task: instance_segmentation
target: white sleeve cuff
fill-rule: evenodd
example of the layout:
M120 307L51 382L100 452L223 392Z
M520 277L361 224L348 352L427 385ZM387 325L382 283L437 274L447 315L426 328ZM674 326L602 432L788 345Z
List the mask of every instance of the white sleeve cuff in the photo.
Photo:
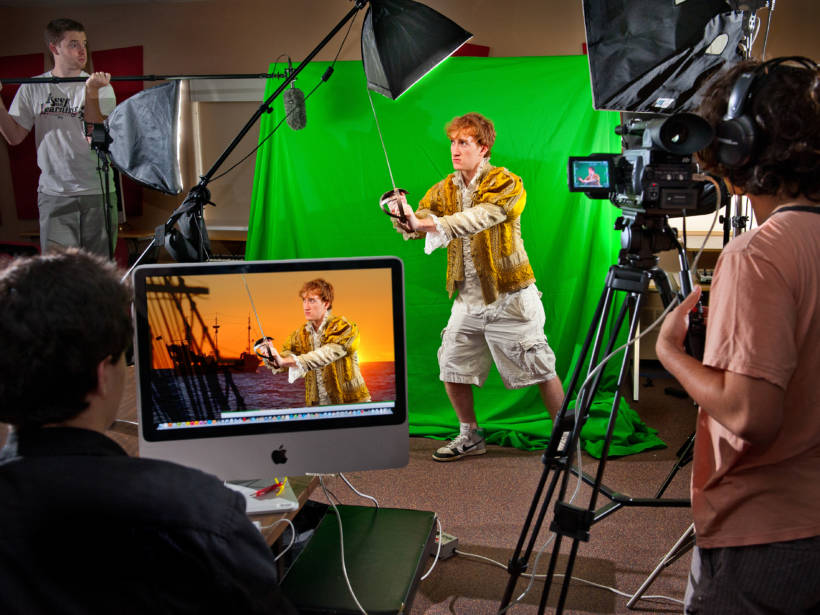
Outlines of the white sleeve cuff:
M427 232L426 235L424 250L425 254L431 254L435 249L447 246L450 240L447 237L443 227L436 216L431 214L429 217L433 220L436 225L436 232Z
M288 379L289 383L292 383L299 379L304 377L307 371L297 357L296 361L297 361L296 365L290 367L288 371Z

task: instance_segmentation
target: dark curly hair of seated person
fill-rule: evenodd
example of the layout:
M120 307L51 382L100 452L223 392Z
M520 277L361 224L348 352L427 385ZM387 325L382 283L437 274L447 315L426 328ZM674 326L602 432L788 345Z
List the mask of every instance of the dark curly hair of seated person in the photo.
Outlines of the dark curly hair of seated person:
M742 61L717 77L710 84L697 112L715 128L726 114L731 93L738 78L743 72L762 71L753 81L750 98L744 104L743 112L753 119L757 139L749 161L736 168L731 168L721 163L718 157L719 142L715 140L706 148L697 153L697 158L704 170L725 178L744 193L756 195L776 195L791 198L803 196L813 201L820 201L820 74L816 65L807 59L806 64L776 60L762 64L755 60Z
M0 264L0 396L0 420L21 429L33 428L74 418L87 408L86 396L97 387L97 366L105 359L115 364L133 341L133 330L130 313L131 292L115 265L97 256L76 248L69 248L62 251L34 257L16 258Z

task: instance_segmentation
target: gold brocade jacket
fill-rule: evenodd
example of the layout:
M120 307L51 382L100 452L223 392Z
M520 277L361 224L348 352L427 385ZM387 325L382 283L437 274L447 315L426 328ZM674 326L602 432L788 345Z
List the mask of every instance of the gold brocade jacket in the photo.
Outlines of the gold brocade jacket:
M485 162L480 169L471 207L464 207L461 202L461 191L456 182L457 171L430 188L420 203L416 213L420 219L435 214L448 239L446 286L449 296L453 296L457 283L464 280L464 269L462 241L469 241L471 254L481 285L484 302L489 304L495 301L500 293L518 291L536 281L521 238L520 217L526 202L526 195L521 178L502 167L495 167ZM406 238L421 238L423 233L404 234Z
M332 403L349 403L370 401L370 394L359 369L357 352L360 342L360 334L357 326L343 317L329 315L320 334L320 347L314 348L310 322L293 332L284 344L282 355L297 355L300 364L305 370L305 395L306 405L313 406L319 403L317 379L320 375L326 391Z

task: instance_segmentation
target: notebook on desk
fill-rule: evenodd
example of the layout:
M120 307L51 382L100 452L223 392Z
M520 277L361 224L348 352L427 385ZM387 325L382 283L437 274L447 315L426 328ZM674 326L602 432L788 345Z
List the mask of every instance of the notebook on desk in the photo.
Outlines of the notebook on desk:
M298 510L299 506L298 501L289 481L285 482L284 488L277 494L273 492L267 493L258 497L254 495L258 490L263 489L269 486L269 481L253 480L246 481L225 482L225 485L244 496L246 501L246 515L259 514L282 513Z

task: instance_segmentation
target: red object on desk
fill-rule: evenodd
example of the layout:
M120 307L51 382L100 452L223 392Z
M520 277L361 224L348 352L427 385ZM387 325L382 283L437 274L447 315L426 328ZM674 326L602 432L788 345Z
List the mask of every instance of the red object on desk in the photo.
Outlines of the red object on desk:
M267 487L258 490L253 493L254 497L260 497L274 491L281 491L285 484L284 482L278 482L277 482Z

